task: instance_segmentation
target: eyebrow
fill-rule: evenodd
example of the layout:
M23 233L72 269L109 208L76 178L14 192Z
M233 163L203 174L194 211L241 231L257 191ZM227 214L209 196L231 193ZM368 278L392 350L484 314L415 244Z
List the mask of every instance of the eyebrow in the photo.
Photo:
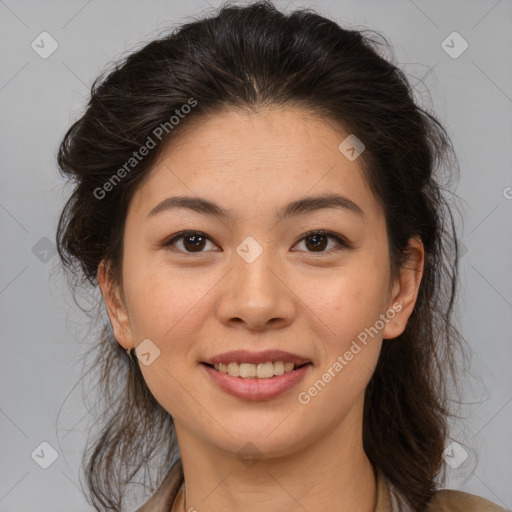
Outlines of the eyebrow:
M283 207L276 212L276 219L280 221L293 216L302 215L324 209L340 209L354 213L365 218L365 214L361 207L345 196L333 194L309 197L293 201ZM205 198L186 196L177 196L166 198L158 204L148 213L147 218L152 217L160 213L179 208L186 208L201 214L205 214L229 221L233 220L232 212Z

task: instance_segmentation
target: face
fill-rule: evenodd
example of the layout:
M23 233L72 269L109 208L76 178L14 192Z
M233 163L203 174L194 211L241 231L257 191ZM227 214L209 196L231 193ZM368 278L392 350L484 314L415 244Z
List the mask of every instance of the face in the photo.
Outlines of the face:
M116 286L100 267L100 283L118 342L126 348L141 345L136 352L151 364L139 363L145 380L154 397L174 418L179 441L190 439L235 455L249 440L265 456L285 455L336 432L344 436L360 436L364 391L377 363L383 339L399 336L413 308L421 276L422 252L397 281L391 278L385 218L382 207L367 185L359 157L352 162L337 148L347 135L330 123L293 108L250 113L228 112L203 120L169 146L134 195L126 218L121 286ZM247 351L230 357L235 363L271 362L299 356L306 366L269 379L235 377L204 365L230 351ZM190 198L188 205L169 199L179 196ZM200 198L216 206L193 206ZM249 376L254 367L241 365ZM269 367L279 372L280 363Z

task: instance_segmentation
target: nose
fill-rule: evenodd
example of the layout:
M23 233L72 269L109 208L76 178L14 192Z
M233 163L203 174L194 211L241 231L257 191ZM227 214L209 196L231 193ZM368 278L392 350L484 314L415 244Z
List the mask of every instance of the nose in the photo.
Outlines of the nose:
M292 322L296 307L296 300L292 290L290 289L285 270L276 261L268 248L256 260L249 263L235 253L232 269L223 281L221 288L217 311L218 320L232 327L237 324L241 327L254 331L260 331L272 328L283 328Z

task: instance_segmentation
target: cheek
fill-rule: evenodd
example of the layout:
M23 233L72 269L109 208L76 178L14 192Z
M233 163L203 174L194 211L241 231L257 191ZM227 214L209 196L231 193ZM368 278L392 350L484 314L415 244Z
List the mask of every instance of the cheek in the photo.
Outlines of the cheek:
M380 353L382 342L381 326L379 322L380 315L384 312L387 280L385 272L370 271L370 266L361 265L361 272L354 268L349 272L335 274L324 283L321 294L310 296L307 304L317 318L311 333L317 343L320 359L318 368L308 381L299 390L302 394L297 397L299 402L309 412L304 417L304 429L315 428L315 418L322 417L325 429L338 424L356 404L361 405L365 389L374 372Z
M163 350L162 342L169 337L175 335L180 329L180 320L186 319L187 312L193 309L193 305L196 301L194 294L186 294L170 285L166 286L163 280L155 282L147 280L144 285L144 289L136 294L136 298L131 300L131 313L132 327L134 331L136 342L140 342L143 338L149 338Z
M127 294L130 298L130 317L136 345L147 339L156 345L158 356L150 365L139 364L145 382L158 403L173 416L174 420L186 423L188 416L192 410L196 419L206 414L202 407L198 407L193 397L201 397L201 390L195 388L194 380L189 377L197 363L195 349L197 335L207 321L209 311L213 306L210 302L208 293L218 280L199 277L191 278L190 274L154 266L138 276L132 273L126 284ZM208 417L201 419L208 424Z
M199 332L208 317L209 295L218 280L215 276L197 269L197 275L192 275L191 270L181 271L168 265L154 262L137 264L137 258L126 259L124 276L126 295L128 300L131 325L137 345L145 339L149 339L156 344L162 354L172 351L173 355L180 354L180 360L184 358L192 342L191 334Z
M317 374L301 388L297 399L304 411L302 428L307 431L317 429L318 418L322 418L322 429L327 432L348 417L357 422L362 412L365 389L373 374L380 352L381 341L377 338L365 347L361 343L355 351L350 350L351 342L346 351L340 350L332 352L325 365L319 369ZM361 408L360 413L350 414L355 412L355 408ZM346 357L348 353L352 354L350 360ZM353 427L357 430L361 427L357 424Z
M335 270L331 270L325 278L315 281L315 286L309 281L303 281L302 285L297 288L297 293L309 310L313 312L317 320L317 326L322 334L320 338L329 352L343 349L364 330L373 326L384 311L386 303L388 280L388 275L383 266L379 267L369 261L366 265L364 259L360 258L358 262L352 266Z

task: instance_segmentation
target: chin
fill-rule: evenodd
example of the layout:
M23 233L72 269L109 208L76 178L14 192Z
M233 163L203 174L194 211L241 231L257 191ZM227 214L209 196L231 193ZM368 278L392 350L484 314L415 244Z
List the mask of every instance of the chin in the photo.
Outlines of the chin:
M240 419L236 426L223 424L227 432L220 428L216 429L216 436L212 437L211 424L205 427L210 429L204 435L213 445L238 457L251 456L262 458L271 458L285 456L291 454L307 444L307 436L304 430L299 424L287 425L286 414L282 414L278 417L274 416L263 422L260 414L259 421L245 419Z

